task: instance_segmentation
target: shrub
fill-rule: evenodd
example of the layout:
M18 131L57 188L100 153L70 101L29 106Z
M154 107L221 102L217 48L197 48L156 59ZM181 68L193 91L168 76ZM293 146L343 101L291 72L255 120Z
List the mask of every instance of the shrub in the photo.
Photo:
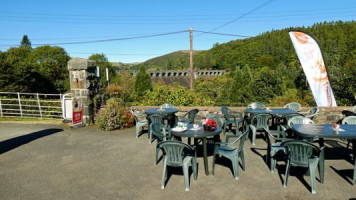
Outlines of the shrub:
M99 128L104 130L107 131L133 126L134 120L134 118L127 108L127 107L120 103L119 102L116 98L112 98L107 101L107 107L103 109L100 110L97 116L96 120L96 124Z
M181 86L177 86L173 87L174 86L163 85L165 86L156 86L153 91L146 91L143 98L138 97L137 100L139 105L160 105L166 103L170 103L176 106L186 106L199 105L203 105L204 98L197 94Z
M106 93L110 94L111 97L118 96L122 93L123 89L122 87L116 84L111 84L107 87L106 92Z

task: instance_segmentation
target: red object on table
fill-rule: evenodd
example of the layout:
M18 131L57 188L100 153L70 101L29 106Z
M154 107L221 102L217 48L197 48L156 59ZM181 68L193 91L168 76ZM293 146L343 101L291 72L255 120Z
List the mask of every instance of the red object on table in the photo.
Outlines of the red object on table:
M213 131L211 130L216 130L217 125L214 119L209 119L204 125L204 130Z

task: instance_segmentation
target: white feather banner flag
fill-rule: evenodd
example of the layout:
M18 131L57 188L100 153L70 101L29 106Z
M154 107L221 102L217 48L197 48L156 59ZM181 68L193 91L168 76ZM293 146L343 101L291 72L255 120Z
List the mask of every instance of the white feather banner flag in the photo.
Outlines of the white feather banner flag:
M318 43L310 36L305 33L296 31L290 31L289 34L303 69L306 76L315 100L318 107L333 107L337 106L330 84L325 65L322 54L319 47Z

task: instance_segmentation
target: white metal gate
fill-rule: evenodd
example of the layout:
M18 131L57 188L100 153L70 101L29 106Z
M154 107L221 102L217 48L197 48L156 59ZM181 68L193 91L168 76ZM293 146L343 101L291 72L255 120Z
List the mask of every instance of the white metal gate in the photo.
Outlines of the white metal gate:
M63 94L52 94L30 93L8 92L0 92L0 117L12 117L35 118L40 118L63 119L63 108L62 104Z

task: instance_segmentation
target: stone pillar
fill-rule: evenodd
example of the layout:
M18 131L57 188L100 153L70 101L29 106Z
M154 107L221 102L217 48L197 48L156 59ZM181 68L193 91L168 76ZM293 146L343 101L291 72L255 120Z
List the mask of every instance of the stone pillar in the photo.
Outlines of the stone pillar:
M96 61L88 60L80 58L74 58L68 61L67 65L69 72L70 84L71 92L73 99L73 107L74 109L74 104L78 104L82 106L83 112L83 123L86 124L92 123L94 119L94 108L93 99L97 92L98 81L96 75Z

